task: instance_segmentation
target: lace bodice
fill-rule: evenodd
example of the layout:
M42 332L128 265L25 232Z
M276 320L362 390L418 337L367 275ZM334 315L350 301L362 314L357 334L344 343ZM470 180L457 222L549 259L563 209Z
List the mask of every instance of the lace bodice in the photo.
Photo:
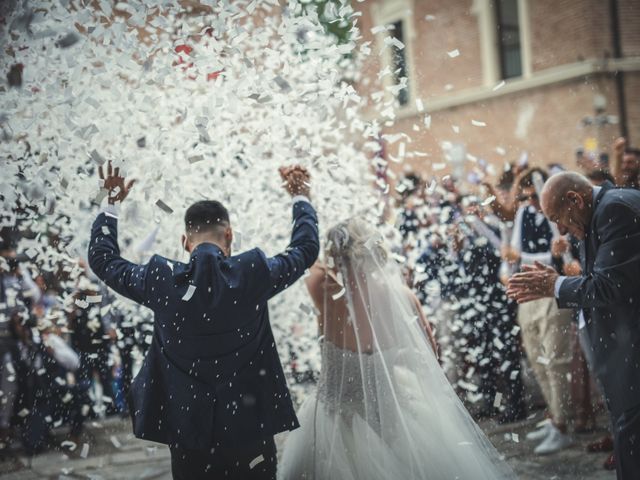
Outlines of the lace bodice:
M380 393L376 379L376 372L375 363L380 361L380 355L376 353L368 354L362 354L341 348L328 341L323 341L321 346L322 354L322 365L317 387L318 398L331 413L337 413L346 417L356 414L365 419L374 428L379 425L378 402Z

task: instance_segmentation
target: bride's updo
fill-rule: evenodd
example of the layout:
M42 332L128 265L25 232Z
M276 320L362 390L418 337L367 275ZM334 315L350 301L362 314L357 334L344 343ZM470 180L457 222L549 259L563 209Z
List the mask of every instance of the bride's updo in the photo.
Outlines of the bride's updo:
M354 217L332 227L327 234L327 253L336 262L345 263L357 268L367 267L372 268L381 268L386 264L389 254L382 235L370 223L359 217Z

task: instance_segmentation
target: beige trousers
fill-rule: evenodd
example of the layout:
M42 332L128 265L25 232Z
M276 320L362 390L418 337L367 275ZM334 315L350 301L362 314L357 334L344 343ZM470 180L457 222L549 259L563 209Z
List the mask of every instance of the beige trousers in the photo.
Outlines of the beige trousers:
M564 425L570 417L571 407L571 392L570 381L572 356L573 334L571 327L572 321L572 309L558 309L555 298L546 298L518 305L518 322L521 328L523 344L526 354L554 422L558 425Z

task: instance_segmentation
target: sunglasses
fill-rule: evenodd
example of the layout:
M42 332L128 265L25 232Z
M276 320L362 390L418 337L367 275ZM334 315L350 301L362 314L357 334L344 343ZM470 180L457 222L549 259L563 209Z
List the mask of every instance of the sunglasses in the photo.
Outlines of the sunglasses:
M529 195L519 195L517 198L517 200L521 202L525 201L534 200L538 200L538 195L536 194L533 194Z

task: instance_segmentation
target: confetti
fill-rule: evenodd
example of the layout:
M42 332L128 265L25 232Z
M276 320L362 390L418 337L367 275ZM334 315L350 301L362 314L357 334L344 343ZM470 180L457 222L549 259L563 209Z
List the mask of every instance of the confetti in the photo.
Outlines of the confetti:
M170 207L163 201L159 199L159 200L156 201L156 204L159 208L165 212L170 214L173 213L173 209Z
M340 291L332 295L332 298L334 301L339 299L340 298L345 294L346 291L343 287Z
M496 200L496 196L492 195L488 197L480 204L483 206L487 206L491 204ZM495 338L494 341L501 341L497 338ZM501 344L503 345L497 348L501 348L500 349L504 347L504 344Z
M66 440L61 443L61 447L67 449L71 451L75 451L76 447L77 449L77 445L76 443L72 441Z
M264 459L264 458L262 454L252 460L249 465L250 469L252 469L265 460Z
M453 50L448 52L447 53L450 58L454 58L459 56L460 54L459 50L457 49Z
M536 360L536 362L545 366L550 364L550 359L540 356L538 356Z
M471 123L472 125L478 127L486 127L487 124L486 123L482 121L474 120L472 118Z
M189 301L193 296L196 290L196 286L194 285L189 285L187 290L182 298L183 301Z
M85 443L84 443L81 450L80 457L83 458L87 458L89 453L89 444Z

